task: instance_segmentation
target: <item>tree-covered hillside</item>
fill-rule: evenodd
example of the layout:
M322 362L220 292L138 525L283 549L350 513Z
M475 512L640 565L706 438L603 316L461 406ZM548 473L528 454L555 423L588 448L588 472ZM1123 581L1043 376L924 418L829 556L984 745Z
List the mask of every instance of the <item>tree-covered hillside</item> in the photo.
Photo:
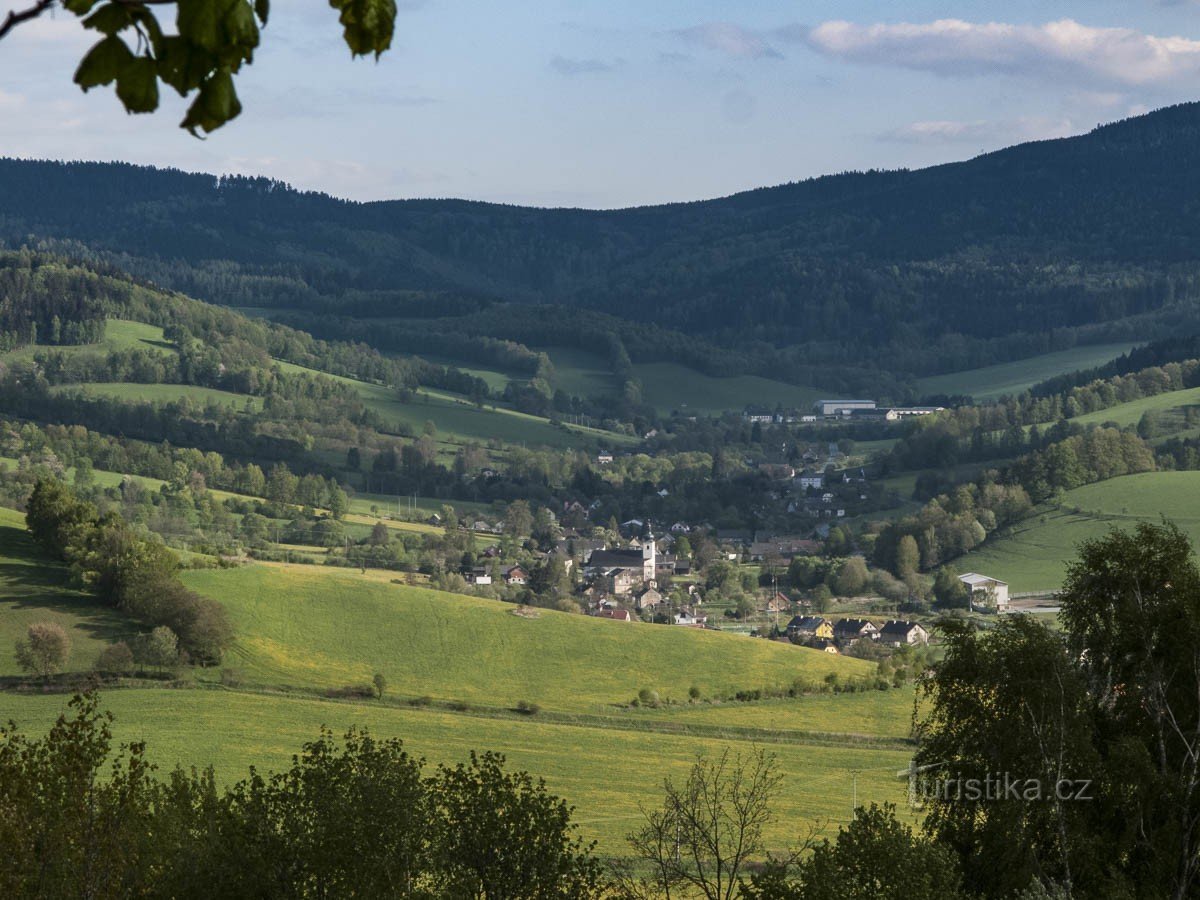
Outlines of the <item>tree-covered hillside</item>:
M812 376L808 366L860 366L864 346L877 349L869 366L907 374L924 374L1020 357L1085 342L1156 336L1195 325L1200 212L1195 203L1200 155L1200 104L1187 104L1096 129L1081 137L1022 145L965 162L916 171L849 173L752 191L717 200L613 211L526 208L453 200L350 203L264 179L225 178L112 164L0 161L0 238L11 245L39 240L78 257L96 254L164 285L225 305L282 308L301 315L380 320L445 335L486 333L517 341L545 317L499 304L534 303L582 307L619 320L632 359L706 357L717 347L744 351L743 372L766 366L795 380ZM583 318L569 343L595 342L596 319ZM669 341L627 339L652 323Z

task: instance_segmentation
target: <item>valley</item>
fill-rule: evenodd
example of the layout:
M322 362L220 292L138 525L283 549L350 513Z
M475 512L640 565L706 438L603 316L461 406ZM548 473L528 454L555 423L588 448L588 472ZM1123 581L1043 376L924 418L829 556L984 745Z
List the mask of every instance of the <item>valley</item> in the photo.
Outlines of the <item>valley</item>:
M1200 107L1193 105L927 170L849 173L707 201L634 210L550 210L436 200L353 203L263 180L95 164L0 160L0 717L31 734L48 733L74 693L97 687L117 742L142 742L159 773L213 767L215 792L259 771L281 770L322 729L364 728L439 766L495 750L563 797L600 858L634 864L627 836L696 763L766 749L779 767L764 847L782 853L810 833L834 838L877 803L897 828L922 821L900 773L962 737L947 725L951 677L981 702L979 746L991 751L1011 697L993 684L1019 683L1021 699L1050 683L1090 690L1061 648L1082 588L1068 573L1125 540L1170 542L1174 560L1200 549L1200 283L1187 248L1200 219L1171 201L1192 188ZM1171 131L1172 166L1132 165L1165 157L1160 129ZM1082 746L1102 731L1089 719L1070 735ZM1033 594L1043 611L1021 614Z

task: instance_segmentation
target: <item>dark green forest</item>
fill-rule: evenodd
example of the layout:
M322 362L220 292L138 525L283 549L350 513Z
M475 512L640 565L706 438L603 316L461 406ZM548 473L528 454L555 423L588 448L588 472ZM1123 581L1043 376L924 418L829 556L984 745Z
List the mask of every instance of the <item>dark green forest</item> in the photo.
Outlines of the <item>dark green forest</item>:
M453 200L348 202L260 178L220 177L116 164L0 160L0 239L10 246L34 244L86 261L112 264L164 286L222 305L288 310L298 326L336 338L377 336L389 349L410 351L420 333L439 346L456 341L481 360L500 352L485 339L603 348L617 334L634 362L669 358L715 374L754 372L835 387L867 384L882 371L909 375L951 371L1091 342L1162 337L1195 328L1200 212L1196 207L1200 104L1186 104L1099 128L1081 137L1022 145L964 162L915 171L845 173L699 202L610 211L526 208ZM587 310L587 315L556 316L547 306Z

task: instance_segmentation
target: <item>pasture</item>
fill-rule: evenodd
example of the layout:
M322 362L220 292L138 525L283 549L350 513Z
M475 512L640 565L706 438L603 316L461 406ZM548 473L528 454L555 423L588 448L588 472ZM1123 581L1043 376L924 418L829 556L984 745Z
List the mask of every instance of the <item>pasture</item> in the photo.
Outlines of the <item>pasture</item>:
M52 389L56 391L80 391L89 395L109 398L126 402L166 403L186 400L197 406L203 407L213 404L254 412L261 408L261 398L193 385L177 384L144 384L120 382L116 383L89 383L60 385Z
M1139 473L1084 486L1067 492L1059 508L1041 507L1029 518L993 537L980 547L955 562L959 571L978 571L1008 581L1012 590L1018 592L1056 589L1061 585L1067 564L1075 555L1079 542L1102 536L1113 528L1128 529L1139 521L1157 522L1163 516L1174 521L1191 536L1194 547L1200 547L1200 471Z
M1094 368L1110 361L1129 351L1134 345L1125 343L1082 346L1024 359L980 368L917 379L918 392L922 395L970 395L977 401L994 400L1006 395L1015 396L1044 380L1065 373Z
M610 365L602 355L571 347L538 348L548 354L554 367L556 386L571 395L585 397L611 395L616 393L620 388Z
M844 679L871 674L871 664L787 645L712 632L610 621L540 609L531 618L515 615L513 605L381 581L342 569L258 564L230 570L195 570L184 573L185 584L224 603L239 639L226 664L252 684L325 689L369 682L375 672L383 673L396 696L509 707L524 699L552 711L608 712L633 699L643 687L658 692L663 699L685 701L693 684L707 697L725 696L739 689L792 685L797 679L816 685L832 672Z
M1156 412L1167 418L1182 418L1182 413L1185 408L1200 405L1200 388L1191 388L1183 390L1164 393L1131 401L1075 417L1071 421L1084 426L1114 423L1120 426L1136 425L1145 412Z
M141 349L151 349L163 353L172 354L177 352L173 344L164 340L162 328L129 320L107 319L104 339L96 344L76 345L25 345L0 355L0 359L10 363L23 360L31 360L39 353L50 351L62 352L71 355L102 355L114 350Z
M747 405L764 406L772 409L778 405L788 408L809 409L815 401L828 393L814 388L794 385L757 376L741 376L721 378L706 375L677 363L638 363L633 367L641 383L644 401L662 412L679 411L684 414L717 415L727 411L742 411Z
M574 818L586 838L598 840L600 854L625 854L624 836L640 822L639 805L659 802L664 777L683 778L698 752L712 756L725 748L746 753L755 745L746 741L539 722L536 717L493 719L427 709L407 709L371 702L353 704L292 697L211 690L126 689L107 692L104 705L115 714L115 741L146 740L151 760L161 768L212 765L220 782L229 783L246 776L249 765L278 770L325 724L339 734L353 725L367 728L378 737L403 739L408 750L436 765L465 760L472 749L504 752L510 765L544 777L549 788L576 807ZM770 744L765 748L776 755L785 780L772 805L778 817L768 833L769 846L780 851L807 834L809 823L819 819L832 829L850 819L854 786L852 770L857 770L858 801L895 801L904 811L905 782L896 775L910 763L908 751L852 745ZM12 719L29 732L44 732L67 704L65 696L0 694L0 720Z
M23 514L7 508L0 508L0 676L20 675L14 652L14 642L24 635L29 625L38 622L54 622L66 629L71 641L70 669L82 671L89 670L107 643L129 637L133 630L129 622L72 585L67 567L43 555L25 528Z

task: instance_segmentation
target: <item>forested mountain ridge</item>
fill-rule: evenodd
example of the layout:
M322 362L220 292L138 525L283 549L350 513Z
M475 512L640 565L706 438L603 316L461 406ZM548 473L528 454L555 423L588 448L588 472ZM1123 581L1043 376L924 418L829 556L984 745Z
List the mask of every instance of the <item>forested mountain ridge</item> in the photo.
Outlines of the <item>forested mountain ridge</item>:
M786 348L773 366L860 364L863 347L877 348L878 366L898 373L925 373L1011 358L1094 340L1153 336L1200 326L1198 305L1200 204L1200 104L1185 104L1099 128L1080 137L1021 145L966 161L917 171L849 173L741 193L721 199L621 210L534 209L457 200L347 202L264 179L224 178L111 164L0 160L0 239L10 245L40 241L82 257L95 253L143 277L217 303L281 308L309 315L463 320L436 326L444 334L465 326L478 308L501 302L565 304L691 336L702 348Z

